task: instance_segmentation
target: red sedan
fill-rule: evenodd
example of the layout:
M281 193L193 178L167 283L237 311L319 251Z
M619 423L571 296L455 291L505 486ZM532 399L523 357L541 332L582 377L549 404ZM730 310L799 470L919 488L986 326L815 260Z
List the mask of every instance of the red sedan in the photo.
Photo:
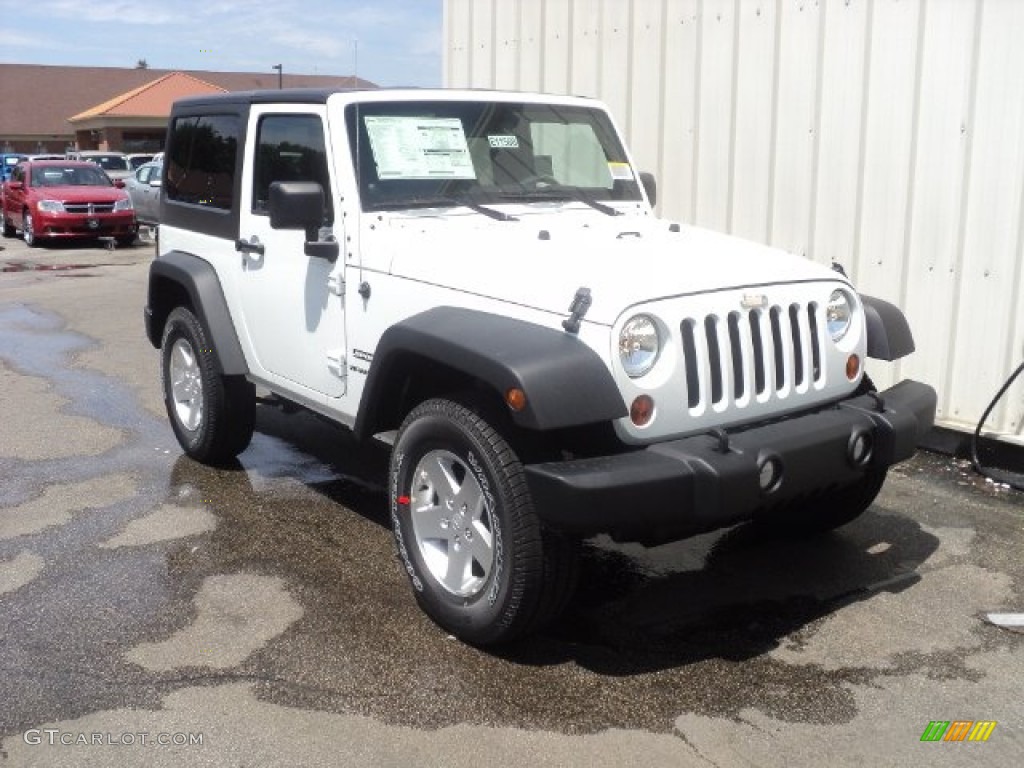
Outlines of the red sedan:
M11 238L20 230L27 245L34 246L51 239L114 237L121 246L134 242L137 231L135 212L128 194L118 186L95 164L83 161L51 160L22 162L14 169L11 179L3 184L2 205L3 235Z

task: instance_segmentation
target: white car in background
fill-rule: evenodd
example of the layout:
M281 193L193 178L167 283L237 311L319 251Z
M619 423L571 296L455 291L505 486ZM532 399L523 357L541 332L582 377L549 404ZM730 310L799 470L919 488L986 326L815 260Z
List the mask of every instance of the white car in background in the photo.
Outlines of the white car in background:
M88 161L99 165L113 181L123 180L132 175L132 170L126 154L122 152L85 150L70 152L66 155L67 159L71 159Z
M127 156L129 166L133 172L139 169L144 164L153 161L155 158L154 153L129 153Z

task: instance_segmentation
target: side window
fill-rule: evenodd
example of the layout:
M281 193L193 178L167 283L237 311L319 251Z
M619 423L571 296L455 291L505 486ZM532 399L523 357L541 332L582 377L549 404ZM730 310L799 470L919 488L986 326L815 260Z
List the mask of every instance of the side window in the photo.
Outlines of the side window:
M213 208L230 210L233 206L234 182L240 122L236 115L181 116L173 121L169 145L166 195L169 200Z
M252 200L252 213L259 215L266 215L270 184L277 181L310 181L319 183L323 189L327 206L327 219L324 223L330 225L333 221L330 181L327 164L323 125L319 116L307 114L301 115L275 115L262 116L258 124L255 150L256 154Z

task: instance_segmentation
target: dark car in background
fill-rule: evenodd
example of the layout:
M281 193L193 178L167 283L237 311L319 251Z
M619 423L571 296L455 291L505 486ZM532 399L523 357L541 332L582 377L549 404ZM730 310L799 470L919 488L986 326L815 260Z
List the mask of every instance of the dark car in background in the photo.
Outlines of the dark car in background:
M16 166L9 181L3 183L2 206L3 236L14 237L20 229L27 245L36 246L49 239L90 239L102 237L114 237L119 245L128 245L135 241L137 230L137 222L131 200L120 181L117 186L101 168L91 162L67 160L24 161Z

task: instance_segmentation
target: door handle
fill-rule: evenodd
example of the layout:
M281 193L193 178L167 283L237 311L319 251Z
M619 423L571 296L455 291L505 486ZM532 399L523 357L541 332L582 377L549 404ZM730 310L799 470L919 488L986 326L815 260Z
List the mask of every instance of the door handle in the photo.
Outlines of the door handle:
M265 248L263 244L259 242L258 236L252 236L249 240L241 239L236 240L235 245L236 251L247 253L254 253L262 256L265 252Z

